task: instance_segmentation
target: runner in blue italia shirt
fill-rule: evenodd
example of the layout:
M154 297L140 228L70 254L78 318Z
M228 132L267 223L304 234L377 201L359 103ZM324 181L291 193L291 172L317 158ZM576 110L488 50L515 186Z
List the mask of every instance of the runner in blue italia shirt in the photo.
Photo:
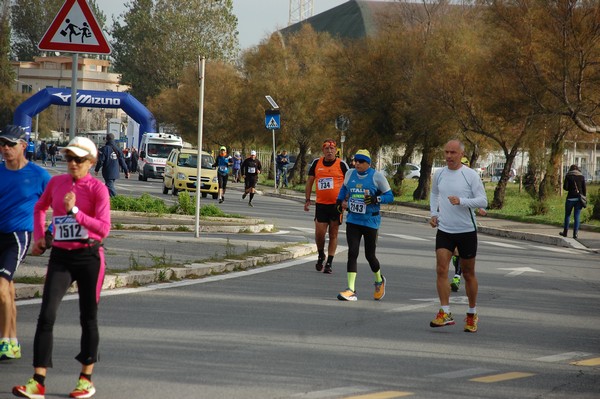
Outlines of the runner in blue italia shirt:
M394 198L387 179L381 173L370 168L371 158L369 151L364 149L358 151L354 157L355 167L346 173L343 185L338 196L337 205L340 213L344 210L348 211L346 222L346 236L349 249L348 252L347 271L348 288L338 294L338 300L357 301L355 283L357 272L357 261L361 239L364 237L365 247L365 256L374 275L375 283L374 300L381 300L385 294L385 278L381 273L380 264L376 256L376 247L378 232L381 221L380 204L391 203Z
M17 359L21 357L21 350L17 339L16 324L15 290L13 278L18 267L25 257L31 241L31 236L33 229L33 208L46 187L50 178L49 173L34 163L27 160L25 156L25 152L27 145L25 131L17 126L6 126L0 134L0 150L4 159L4 163L0 164L0 335L0 360L9 359Z
M220 152L215 161L212 167L217 167L218 186L219 188L218 194L219 198L219 203L222 203L224 200L224 196L228 180L229 171L229 167L233 164L232 158L227 154L227 150L225 146L220 146Z

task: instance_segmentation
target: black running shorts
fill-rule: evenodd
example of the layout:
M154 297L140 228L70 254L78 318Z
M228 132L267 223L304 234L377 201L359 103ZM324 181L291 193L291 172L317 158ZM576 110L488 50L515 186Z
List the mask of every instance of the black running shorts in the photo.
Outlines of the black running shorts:
M314 220L320 223L328 223L337 221L337 222L342 225L343 215L338 212L336 204L322 204L316 203L315 212L315 216Z
M477 238L477 232L475 231L463 233L448 233L438 229L436 236L436 249L444 248L454 253L457 248L461 258L468 259L475 258L476 256L478 243Z

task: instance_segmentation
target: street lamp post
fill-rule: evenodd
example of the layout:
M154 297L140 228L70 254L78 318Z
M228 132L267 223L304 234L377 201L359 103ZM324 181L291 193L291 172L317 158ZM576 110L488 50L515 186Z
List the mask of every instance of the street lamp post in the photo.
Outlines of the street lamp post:
M346 138L345 133L349 128L350 121L349 118L343 115L341 115L336 118L335 123L335 128L341 132L340 140L341 144L340 153L340 157L343 161L344 158L343 152L343 145L345 141Z

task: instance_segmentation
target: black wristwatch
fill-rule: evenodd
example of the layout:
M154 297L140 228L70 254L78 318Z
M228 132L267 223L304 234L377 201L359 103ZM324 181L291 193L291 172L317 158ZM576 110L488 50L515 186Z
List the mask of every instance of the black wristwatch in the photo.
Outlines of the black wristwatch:
M66 213L69 215L76 215L79 211L78 207L77 206L73 206L71 210Z

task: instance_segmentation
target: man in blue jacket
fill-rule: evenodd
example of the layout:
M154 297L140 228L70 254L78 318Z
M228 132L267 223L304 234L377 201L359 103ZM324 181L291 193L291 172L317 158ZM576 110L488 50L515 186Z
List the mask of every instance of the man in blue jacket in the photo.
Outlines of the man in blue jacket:
M95 175L98 176L98 172L102 167L102 175L109 192L110 197L113 197L117 195L114 184L116 179L120 178L120 167L125 171L125 178L129 178L129 171L121 151L115 143L113 134L109 133L106 137L106 143L100 150L98 154L98 159L95 168Z

